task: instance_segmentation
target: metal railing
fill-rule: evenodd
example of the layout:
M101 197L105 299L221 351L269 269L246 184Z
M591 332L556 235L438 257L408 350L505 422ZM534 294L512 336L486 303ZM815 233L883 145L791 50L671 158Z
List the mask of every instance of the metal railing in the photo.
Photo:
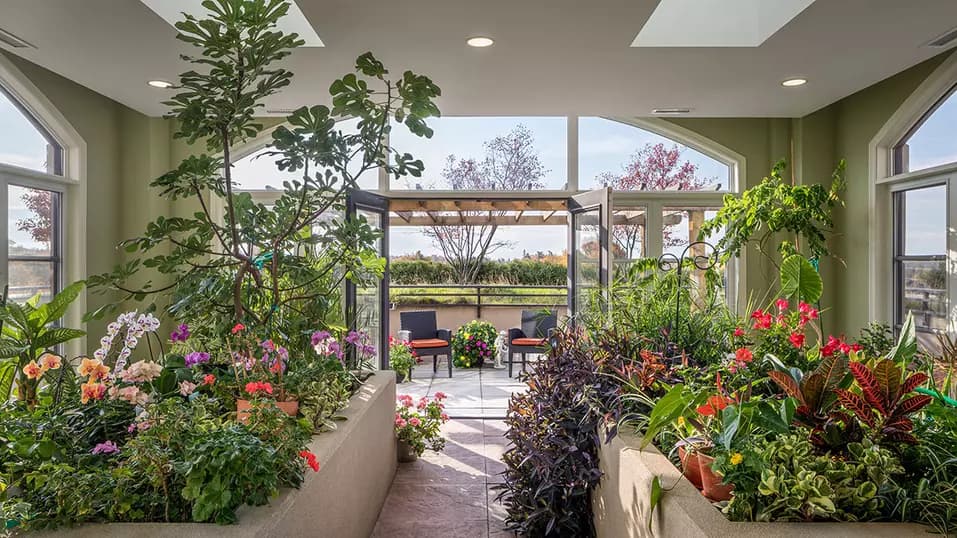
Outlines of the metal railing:
M537 308L551 308L568 306L567 286L497 285L480 284L470 285L399 285L391 284L390 289L390 300L393 305L421 307L460 306L471 306L476 308L479 318L483 307L506 306L515 306Z

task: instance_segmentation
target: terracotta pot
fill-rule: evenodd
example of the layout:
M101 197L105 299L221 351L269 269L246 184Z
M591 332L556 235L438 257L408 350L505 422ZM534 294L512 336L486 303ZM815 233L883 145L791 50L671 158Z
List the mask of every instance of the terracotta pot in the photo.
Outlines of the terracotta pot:
M251 403L249 400L241 399L236 400L237 412L237 419L239 422L244 423L248 420ZM278 401L274 402L276 406L290 416L294 417L298 415L299 402L295 400L291 400L289 401Z
M702 483L699 452L695 450L687 451L684 446L678 446L678 452L679 458L682 464L682 469L683 475L699 490L703 489Z
M714 458L706 454L699 453L698 457L700 465L700 470L702 485L702 493L709 499L713 501L723 501L730 500L733 489L733 484L723 484L723 477L711 469Z
M408 463L416 461L418 457L411 445L405 441L401 440L397 440L397 453L398 461L404 463Z

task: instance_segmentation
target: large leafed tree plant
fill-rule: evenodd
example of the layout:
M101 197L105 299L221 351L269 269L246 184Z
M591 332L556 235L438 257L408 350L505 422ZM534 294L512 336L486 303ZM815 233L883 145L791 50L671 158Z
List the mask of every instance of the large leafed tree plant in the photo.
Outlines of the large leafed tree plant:
M237 192L232 173L236 147L260 135L265 126L256 118L264 100L288 85L294 74L276 65L302 43L295 34L283 34L275 25L290 7L282 0L205 0L208 17L201 20L188 15L176 25L179 39L198 48L200 55L182 57L194 67L180 76L177 93L167 103L178 128L174 137L205 146L206 151L190 157L152 183L166 197L199 208L189 217L160 216L148 225L144 233L123 243L127 251L139 256L89 281L94 288L121 292L121 301L151 299L151 308L164 306L175 316L223 334L223 329L239 322L295 335L320 322L337 304L343 278L359 281L381 273L384 263L372 247L380 234L361 217L344 219L345 193L356 186L356 178L371 169L384 168L391 176L420 176L423 164L385 144L393 119L418 136L432 137L425 120L440 113L433 101L441 92L429 78L407 71L396 81L370 52L356 60L355 71L335 81L330 88L332 106L299 107L273 133L270 151L281 171L298 173L298 179L285 182L282 194L270 205L259 203L246 192ZM134 274L145 269L165 275L166 285L148 281L136 287L129 284ZM358 118L358 133L346 134L336 127L339 119ZM214 204L223 207L224 219L214 218Z

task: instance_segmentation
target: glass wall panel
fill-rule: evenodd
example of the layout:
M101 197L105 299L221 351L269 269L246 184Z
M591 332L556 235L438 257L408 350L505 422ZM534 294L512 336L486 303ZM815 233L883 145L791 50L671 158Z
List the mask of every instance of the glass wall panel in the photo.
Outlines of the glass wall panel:
M921 122L918 127L906 136L895 148L895 174L921 170L949 163L957 163L957 92L953 91L946 97Z
M62 147L50 136L37 126L35 122L24 113L22 108L20 108L0 85L0 163L56 175L62 175Z
M422 177L391 180L391 189L524 191L535 190L559 190L567 188L567 120L563 117L443 117L428 120L428 125L434 129L434 136L430 139L417 137L400 125L394 125L390 135L390 145L400 152L410 154L423 161L425 169Z
M583 190L606 186L610 186L617 191L651 190L656 191L730 191L731 167L727 164L658 134L621 122L598 117L581 117L579 121L579 187Z

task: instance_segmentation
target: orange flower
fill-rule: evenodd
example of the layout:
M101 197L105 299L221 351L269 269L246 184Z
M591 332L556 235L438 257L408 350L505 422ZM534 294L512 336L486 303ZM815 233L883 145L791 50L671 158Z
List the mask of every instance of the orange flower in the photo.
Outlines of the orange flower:
M109 374L109 367L105 366L100 359L95 359L83 358L79 367L78 372L80 376L89 377L91 381L95 381L103 379Z
M48 369L55 370L60 368L62 364L62 360L59 356L52 353L44 353L40 358L40 364L43 368Z
M43 374L45 370L38 365L35 361L31 361L23 367L23 372L28 379L36 379L40 378Z
M715 416L722 410L734 402L728 398L720 395L716 395L708 398L707 403L698 407L697 412L703 416Z
M105 395L107 391L106 385L105 384L94 382L91 377L91 380L81 385L81 403L85 404L92 400L101 400Z

